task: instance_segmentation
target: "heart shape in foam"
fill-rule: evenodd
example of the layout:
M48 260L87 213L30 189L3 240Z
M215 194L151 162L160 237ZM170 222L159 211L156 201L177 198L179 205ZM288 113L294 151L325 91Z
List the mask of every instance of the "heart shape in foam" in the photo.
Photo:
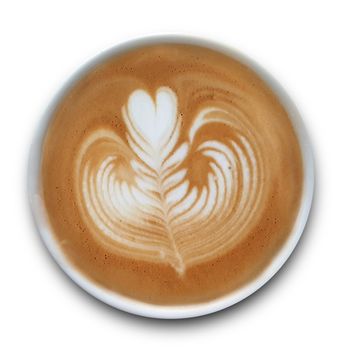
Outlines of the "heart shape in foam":
M181 130L180 119L177 114L177 95L168 87L159 87L153 100L150 94L143 90L135 90L130 96L122 112L127 131L125 140L112 131L101 128L88 137L81 147L77 160L77 173L83 180L79 189L81 196L80 208L84 218L93 229L96 238L113 247L118 254L151 262L170 264L181 277L190 267L226 251L232 247L246 231L248 221L260 201L261 184L256 181L262 170L254 136L249 128L236 118L233 113L214 106L203 108L193 120L191 127L188 131ZM205 126L218 123L226 129L230 137L225 140L212 138L200 141L199 135ZM205 180L199 187L189 168L189 160L200 163L204 160L207 167L201 167ZM180 133L185 133L185 142L179 144ZM199 158L194 159L193 154L200 154Z
M177 103L176 96L167 88L159 88L156 95L155 103L147 92L143 90L137 90L132 93L129 99L127 111L139 134L155 149L156 149L162 146L167 138L173 131L176 124Z

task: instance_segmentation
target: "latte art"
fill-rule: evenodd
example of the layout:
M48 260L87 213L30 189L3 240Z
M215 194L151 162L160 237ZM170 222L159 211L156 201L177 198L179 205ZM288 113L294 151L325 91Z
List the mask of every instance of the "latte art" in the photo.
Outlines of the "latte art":
M95 131L85 140L78 155L77 169L81 194L81 206L86 214L85 220L91 220L95 226L94 233L99 239L110 238L110 244L118 253L140 259L169 264L181 275L185 273L186 267L212 258L230 249L246 232L246 226L258 205L262 184L257 180L263 176L256 140L247 126L242 124L233 111L228 111L212 106L199 111L182 143L179 144L179 136L183 132L177 106L177 96L170 88L162 87L157 90L155 100L144 90L137 90L132 93L122 111L123 120L127 128L126 143L112 130L102 128ZM222 125L230 136L223 141L215 140L215 133L199 144L196 137L213 123ZM193 167L205 166L200 170L205 180L201 184L193 178L184 160L195 156Z
M287 113L277 96L255 72L231 56L200 46L168 43L145 46L114 54L90 68L68 89L55 108L43 144L41 166L42 198L56 243L69 261L83 276L107 290L142 302L166 305L180 305L202 303L229 294L253 280L265 270L289 237L298 213L303 185L303 168L299 143Z

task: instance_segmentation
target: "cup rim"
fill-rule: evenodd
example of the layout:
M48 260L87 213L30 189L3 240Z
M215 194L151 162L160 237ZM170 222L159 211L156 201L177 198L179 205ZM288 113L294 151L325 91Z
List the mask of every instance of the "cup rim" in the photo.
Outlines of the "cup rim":
M309 137L299 112L295 105L285 90L275 78L256 62L235 48L206 39L200 37L176 34L158 34L134 38L118 44L95 56L73 73L63 86L58 90L41 118L30 149L29 155L27 177L27 191L30 207L37 230L44 244L60 268L81 288L99 300L117 309L140 316L163 319L179 319L196 317L220 311L237 303L254 293L269 281L280 269L291 255L303 233L311 208L314 189L314 165L313 154ZM40 196L40 168L42 152L42 144L54 110L68 90L92 68L111 57L131 49L149 45L162 43L185 44L197 45L218 51L236 59L250 68L269 86L286 110L297 136L301 151L303 167L303 189L299 211L288 239L279 250L270 263L257 277L233 292L213 300L204 303L184 305L174 305L168 306L144 303L124 296L96 284L76 268L69 261L59 247L56 241L45 212L45 207Z

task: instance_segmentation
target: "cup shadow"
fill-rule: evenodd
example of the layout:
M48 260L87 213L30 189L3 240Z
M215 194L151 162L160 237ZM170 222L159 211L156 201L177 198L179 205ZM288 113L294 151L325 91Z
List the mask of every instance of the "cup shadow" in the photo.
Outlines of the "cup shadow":
M144 328L154 329L175 330L189 330L211 324L213 322L224 322L228 319L237 318L241 314L254 307L257 303L261 302L267 293L276 293L279 285L286 282L288 278L288 271L292 271L295 266L295 261L305 255L312 240L312 228L317 215L318 195L318 186L315 181L313 202L311 207L309 216L303 233L295 249L284 265L280 269L267 283L254 293L245 299L234 305L223 310L207 315L186 319L180 319L170 320L149 318L128 313L117 309L102 302L89 294L71 280L63 271L54 260L37 233L36 225L29 209L28 211L32 225L32 229L36 234L37 240L37 244L40 245L40 250L45 254L50 266L68 287L74 293L78 294L97 311L103 313L114 321L131 322L133 326L137 325Z

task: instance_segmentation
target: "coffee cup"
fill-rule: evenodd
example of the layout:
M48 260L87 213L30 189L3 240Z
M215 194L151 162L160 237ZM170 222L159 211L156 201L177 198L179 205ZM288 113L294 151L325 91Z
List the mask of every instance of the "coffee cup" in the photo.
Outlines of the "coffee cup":
M261 287L280 269L294 249L304 229L311 206L314 183L314 170L310 142L298 111L284 90L271 75L250 59L237 51L207 40L186 36L166 35L136 39L117 46L97 56L76 72L57 94L44 114L31 148L28 173L28 192L31 208L40 236L56 262L73 281L96 298L118 309L143 316L159 318L190 318L216 312L232 305L249 296Z

